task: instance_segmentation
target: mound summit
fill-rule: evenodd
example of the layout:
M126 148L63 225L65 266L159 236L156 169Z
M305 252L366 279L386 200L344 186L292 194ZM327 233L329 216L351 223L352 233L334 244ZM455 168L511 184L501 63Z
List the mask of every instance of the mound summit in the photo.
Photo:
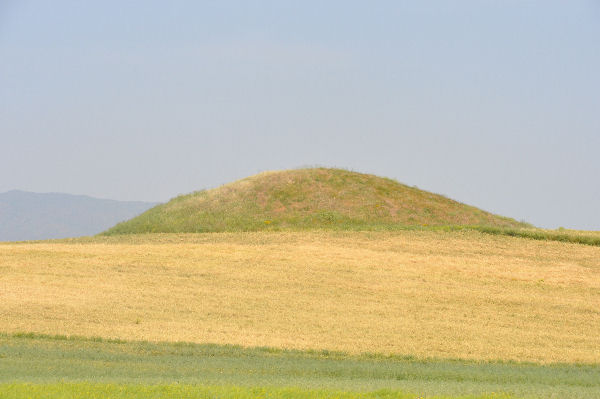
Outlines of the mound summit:
M265 172L214 188L176 197L167 203L159 205L130 220L120 223L108 230L103 234L210 232L237 231L328 229L347 230L374 229L392 229L407 226L474 226L523 227L523 224L512 219L495 215L436 194L405 185L391 179L339 169L321 168Z

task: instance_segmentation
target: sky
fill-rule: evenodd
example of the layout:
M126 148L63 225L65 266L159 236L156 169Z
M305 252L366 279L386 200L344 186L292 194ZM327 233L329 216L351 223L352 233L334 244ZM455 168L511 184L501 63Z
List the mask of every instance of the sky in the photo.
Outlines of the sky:
M286 1L62 1L0 0L0 192L16 189L39 192L61 192L124 200L165 201L179 194L212 187L263 171L313 166L339 167L388 177L500 214L548 228L600 229L600 1L578 1Z

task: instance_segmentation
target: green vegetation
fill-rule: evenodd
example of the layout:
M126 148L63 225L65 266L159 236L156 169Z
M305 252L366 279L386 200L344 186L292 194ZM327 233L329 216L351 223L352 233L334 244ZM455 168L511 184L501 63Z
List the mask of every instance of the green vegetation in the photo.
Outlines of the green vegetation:
M363 393L326 390L311 390L295 388L250 387L233 387L186 385L149 385L100 384L80 383L57 383L53 384L0 384L0 396L9 399L60 399L65 398L74 399L78 398L85 399L118 399L122 398L133 399L161 398L194 399L258 399L281 398L308 399L418 399L417 395L385 390ZM509 398L509 396L501 394L491 394L489 395L465 396L457 397L435 396L439 399L496 399Z
M547 241L554 241L589 245L596 246L600 246L600 232L589 232L563 229L555 230L536 229L526 228L521 229L507 228L488 226L478 226L473 228L485 234L501 235Z
M408 226L487 226L513 228L531 227L515 220L495 215L441 196L399 183L390 179L338 169L314 168L264 173L246 178L220 187L177 197L165 204L159 205L137 217L115 226L103 234L199 232L324 229L333 230L393 230Z
M600 246L600 233L561 229L557 230L538 229L526 223L489 213L435 194L402 184L390 179L338 169L315 168L264 173L234 182L215 189L201 191L177 197L165 204L161 204L130 220L119 224L102 234L111 235L146 233L173 233L305 230L375 230L386 231L409 230L476 230L487 234L502 235L539 240L554 241Z
M268 348L251 348L183 343L154 343L26 334L0 335L0 396L9 398L152 397L228 398L232 397L355 398L412 398L418 396L502 398L506 396L533 398L596 398L600 396L600 365L555 364L545 365L527 363L444 360L370 354L356 355L324 351L291 351Z

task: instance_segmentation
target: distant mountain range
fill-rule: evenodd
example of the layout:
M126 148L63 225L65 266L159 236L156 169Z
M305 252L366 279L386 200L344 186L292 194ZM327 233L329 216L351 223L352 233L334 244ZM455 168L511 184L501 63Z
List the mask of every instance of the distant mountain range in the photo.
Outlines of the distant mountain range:
M87 196L58 193L36 193L14 190L0 194L0 241L36 240L94 235L111 227L117 223L131 218L158 204L157 203L100 199Z

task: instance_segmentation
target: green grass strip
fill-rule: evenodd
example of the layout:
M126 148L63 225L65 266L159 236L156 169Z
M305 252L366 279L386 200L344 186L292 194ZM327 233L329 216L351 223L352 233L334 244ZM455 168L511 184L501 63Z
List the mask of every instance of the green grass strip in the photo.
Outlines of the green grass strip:
M483 233L496 235L500 235L546 241L554 241L587 245L596 246L600 246L600 234L597 236L586 235L569 232L552 231L539 229L517 229L493 227L475 227L474 229Z
M177 385L135 385L113 384L72 383L36 384L19 384L0 384L0 397L8 399L85 399L119 399L123 398L134 399L162 398L193 399L213 399L217 398L226 399L265 399L278 398L311 399L416 399L419 397L412 394L382 390L374 392L350 392L327 390L311 390L296 388L253 387L217 386ZM506 399L510 397L503 394L492 394L480 396L437 396L438 399Z
M200 396L206 387L235 387L243 392L259 387L281 398L286 389L296 390L299 396L288 397L320 397L316 396L301 396L304 391L321 391L321 397L406 397L405 391L426 397L498 397L499 393L521 398L600 398L600 365L555 364L551 365L504 362L484 362L432 359L417 359L410 357L371 354L357 355L323 351L291 351L269 348L245 348L237 346L181 343L158 343L95 339L60 336L54 337L31 334L0 334L0 384L4 384L0 396L7 397L9 390L17 392L38 386L51 387L58 383L82 387L81 383L103 386L115 385L135 390L140 386L167 387L174 389L198 389ZM342 393L352 394L367 393L381 396L322 396ZM65 398L79 397L67 394Z

